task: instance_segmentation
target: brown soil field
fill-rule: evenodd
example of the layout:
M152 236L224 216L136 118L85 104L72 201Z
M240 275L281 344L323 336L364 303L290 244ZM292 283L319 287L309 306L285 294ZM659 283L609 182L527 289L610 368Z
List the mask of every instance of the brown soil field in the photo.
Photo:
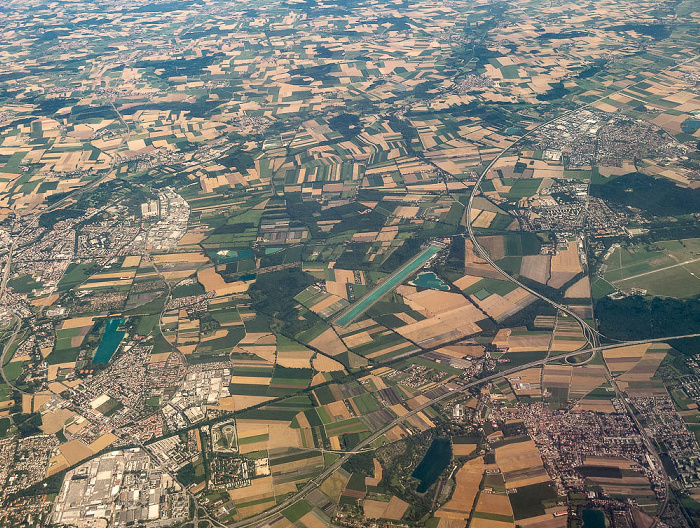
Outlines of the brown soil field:
M477 446L476 444L453 444L453 456L467 456L471 454L475 450Z
M510 501L507 495L496 494L492 493L480 493L474 511L479 512L506 515L513 515Z
M347 351L347 348L334 331L333 329L328 329L322 334L310 342L311 346L330 356L336 356Z
M585 276L582 278L567 289L565 293L565 297L570 298L590 298L590 281L588 277L589 276Z
M538 282L542 284L546 284L550 277L550 263L551 257L548 255L527 255L522 257L520 272L521 275Z
M55 411L42 414L42 424L40 428L45 434L52 434L62 430L64 424L67 420L75 415L75 413L66 409L59 409Z
M577 273L571 272L564 272L556 271L552 270L550 279L548 280L546 284L551 287L557 289L561 288L565 284L570 280L577 275Z
M606 413L611 413L616 412L614 407L610 401L606 400L591 400L583 399L577 404L575 408L578 409L596 412Z
M58 448L70 466L74 465L86 458L87 458L95 453L84 443L78 440L72 440L63 444Z
M478 242L486 249L493 260L499 260L505 257L504 241L502 236L498 235L492 236L484 236L478 238Z
M342 470L335 473L325 480L320 487L321 491L327 495L331 499L337 502L349 479Z
M410 307L419 311L428 317L442 313L446 311L469 305L469 301L462 295L455 293L445 292L433 290L424 290L424 291L405 296L406 302Z
M497 448L495 453L496 457L496 462L503 473L521 470L529 468L542 467L542 460L535 444L531 439L526 441L510 444ZM506 482L507 487L512 487L511 482Z
M301 523L308 528L327 528L328 524L323 520L322 520L313 510L302 517L300 520Z

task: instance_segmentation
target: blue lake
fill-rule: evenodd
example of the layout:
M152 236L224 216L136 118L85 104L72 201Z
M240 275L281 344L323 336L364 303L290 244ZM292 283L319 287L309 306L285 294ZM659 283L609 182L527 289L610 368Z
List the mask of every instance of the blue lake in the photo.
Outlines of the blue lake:
M420 483L416 490L419 493L425 493L439 477L451 461L452 457L452 451L450 439L440 438L436 438L431 444L428 450L423 458L412 474L413 477L419 479Z
M404 281L409 276L422 267L428 260L443 248L435 245L431 245L424 250L405 265L364 296L338 317L336 323L341 326L345 326L351 323L361 315L377 301Z
M92 363L97 364L107 364L117 349L126 332L117 329L127 320L124 318L106 320L105 329L102 338L93 358Z
M449 287L433 272L425 272L418 275L417 278L410 282L411 285L417 286L428 289L433 289L443 291L448 291Z
M604 513L600 510L594 509L583 509L582 514L583 528L606 528L605 517Z

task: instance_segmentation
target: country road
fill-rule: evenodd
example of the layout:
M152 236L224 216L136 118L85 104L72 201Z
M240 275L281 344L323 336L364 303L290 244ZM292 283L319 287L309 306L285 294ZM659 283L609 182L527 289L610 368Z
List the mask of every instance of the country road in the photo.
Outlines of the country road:
M548 357L502 371L470 382L462 385L459 390L448 392L428 401L382 427L356 446L352 452L347 452L308 483L299 492L273 508L255 516L235 523L226 525L231 528L242 528L260 523L272 517L306 496L350 458L354 452L360 451L371 444L392 428L414 415L439 402L462 395L467 390L503 377L534 367L561 360L585 353L592 353L627 346L695 337L700 337L700 333L626 342L602 346L584 348L571 352L555 356Z

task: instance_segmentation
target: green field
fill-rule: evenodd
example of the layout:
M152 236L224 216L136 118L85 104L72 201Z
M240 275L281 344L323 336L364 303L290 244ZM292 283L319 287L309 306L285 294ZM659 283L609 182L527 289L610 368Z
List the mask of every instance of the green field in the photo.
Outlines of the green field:
M637 245L626 248L617 248L606 261L608 267L605 274L605 279L620 289L627 290L634 288L647 290L649 295L687 298L700 294L700 239L687 239L679 241L663 241L650 245Z

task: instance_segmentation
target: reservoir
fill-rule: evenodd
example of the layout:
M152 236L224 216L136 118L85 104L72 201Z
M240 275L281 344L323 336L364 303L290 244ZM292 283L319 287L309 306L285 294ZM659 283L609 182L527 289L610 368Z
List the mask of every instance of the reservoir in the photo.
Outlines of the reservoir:
M443 291L448 291L449 287L433 272L426 272L419 274L417 278L410 282L409 284L420 287L428 289L433 289Z
M108 363L112 356L116 351L120 343L126 332L117 329L127 320L124 318L120 318L118 319L112 319L105 322L105 330L99 345L96 351L92 362L95 364L104 364Z
M594 509L583 509L582 514L583 528L606 528L605 517L604 513L600 510Z
M423 266L431 258L443 248L441 246L431 245L415 257L356 302L350 306L348 310L341 314L335 322L340 326L347 326L361 315L382 297L400 284L407 278Z
M439 477L451 461L452 457L452 450L450 440L445 438L436 438L431 444L428 450L423 458L412 474L413 477L419 479L420 483L417 488L417 493L425 493L430 487Z

